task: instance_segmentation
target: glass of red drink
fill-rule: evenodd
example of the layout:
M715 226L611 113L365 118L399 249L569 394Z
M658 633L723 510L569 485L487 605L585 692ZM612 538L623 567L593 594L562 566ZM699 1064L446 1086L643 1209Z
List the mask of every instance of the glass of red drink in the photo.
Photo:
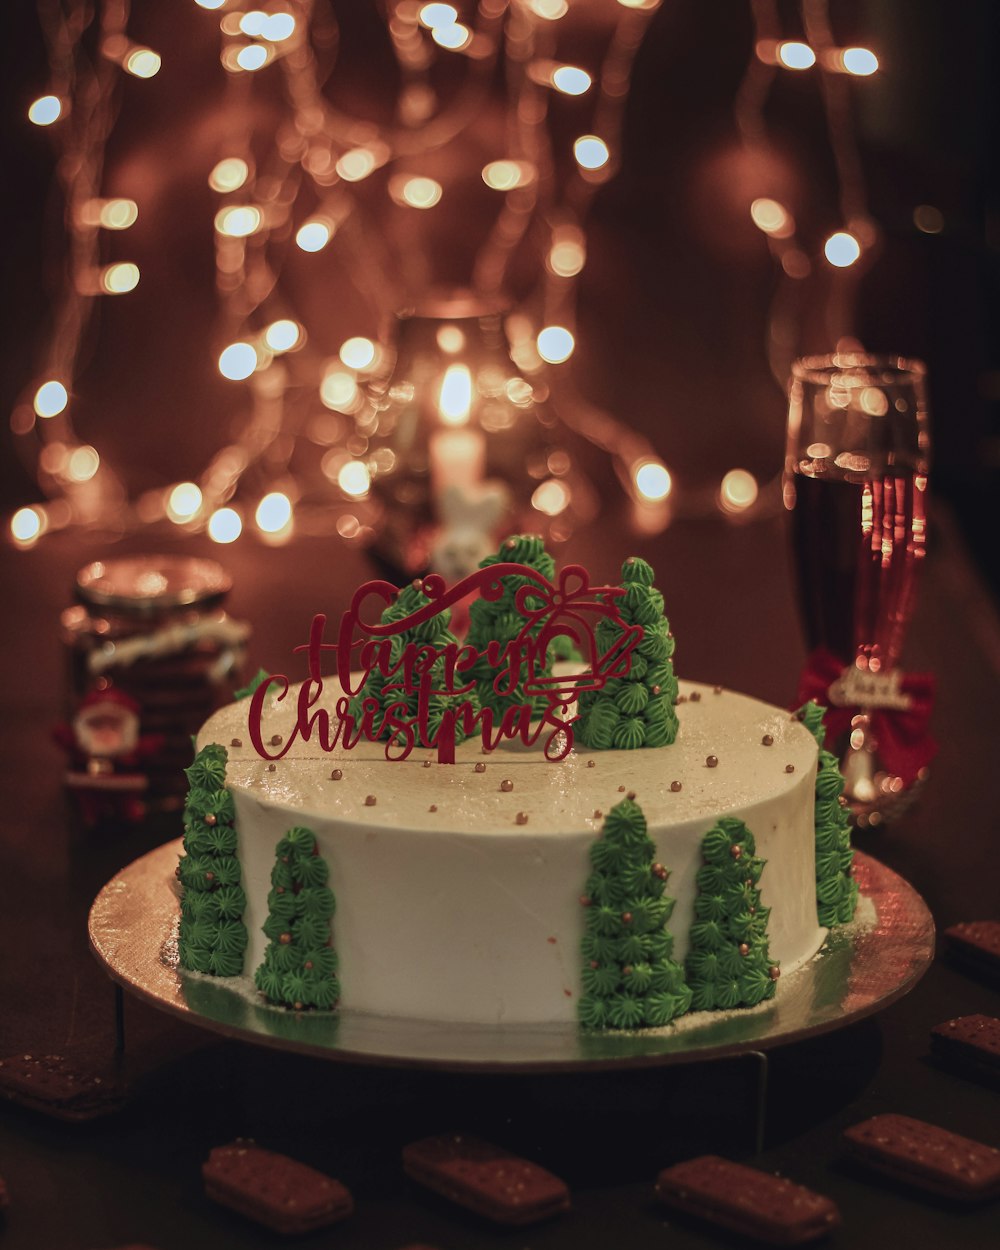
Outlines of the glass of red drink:
M806 673L832 675L825 701L841 711L826 721L839 727L830 745L837 751L847 784L845 794L860 824L877 824L902 805L925 770L882 758L879 742L892 732L891 715L913 711L897 667L906 629L913 610L917 571L926 549L926 503L930 438L923 363L898 357L840 354L800 359L793 366L790 387L784 502L791 515L791 534L799 604L810 657Z

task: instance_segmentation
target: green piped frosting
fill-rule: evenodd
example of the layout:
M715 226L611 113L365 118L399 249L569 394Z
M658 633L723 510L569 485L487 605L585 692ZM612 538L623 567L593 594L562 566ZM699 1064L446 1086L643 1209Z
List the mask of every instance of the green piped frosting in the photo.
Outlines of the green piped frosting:
M351 713L359 724L363 715L363 701L374 698L378 702L381 714L375 718L376 738L386 740L392 738L394 731L393 721L415 722L419 712L419 690L408 693L398 686L402 676L385 677L377 668L369 674L361 691L351 702ZM406 646L411 643L430 646L438 650L458 641L449 628L451 612L446 609L391 639L393 662L397 662ZM417 584L409 584L400 590L394 603L383 611L380 618L383 625L396 623L411 615L431 601ZM428 705L427 726L431 737L436 732L447 708L468 702L477 712L478 704L475 690L463 695L431 694ZM432 688L439 690L444 686L444 660L437 660L432 670ZM455 742L461 742L466 735L462 723L458 721L455 727Z
M548 704L544 697L529 698L524 692L523 683L519 683L508 693L498 694L494 687L497 670L487 662L485 652L491 641L497 642L501 652L525 627L525 618L517 612L516 598L519 588L533 584L527 577L507 576L502 579L503 592L498 600L476 599L470 607L467 643L480 652L480 658L469 674L476 680L476 691L480 705L491 710L495 723L499 723L508 708L517 705L528 705L539 716ZM538 535L512 535L502 542L497 552L485 558L478 567L484 569L503 563L517 563L530 566L551 582L555 576L555 561ZM538 676L551 676L551 664L554 656L550 655ZM536 636L543 626L539 623L531 632ZM527 607L532 607L532 599L528 597Z
M576 737L583 746L596 750L659 747L674 743L679 727L674 705L678 690L672 662L674 643L664 611L663 595L653 586L654 571L647 561L631 556L621 567L621 586L625 593L617 600L617 607L624 624L643 626L643 638L632 655L630 670L626 676L608 681L602 690L581 690L578 702L579 717L574 726ZM621 633L620 627L605 619L599 623L596 633L598 644L605 652L613 646Z
M243 918L247 898L241 886L241 868L236 853L235 807L231 793L224 787L228 756L225 747L212 743L202 749L186 772L190 785L184 809L184 852L179 861L177 875L183 888L178 946L180 967L227 978L241 974L248 937Z
M265 669L260 668L245 686L235 691L233 696L235 701L237 701L251 697L262 684L268 679L269 675Z
M850 818L848 808L841 800L845 785L836 755L824 749L825 731L823 724L824 708L814 700L803 705L795 714L815 737L820 747L815 792L816 885L818 921L826 929L853 920L859 893L857 882L851 876L853 857L850 838Z
M268 896L269 914L262 928L269 941L263 961L255 971L255 986L270 1003L298 1010L312 1008L327 1010L334 1008L339 1000L340 988L336 974L338 963L332 944L331 922L336 908L335 896L326 884L329 875L328 866L319 854L314 833L305 827L293 827L277 843L275 865L272 871L272 889Z
M628 1029L663 1026L689 1009L691 996L681 965L672 959L672 937L666 928L675 900L665 895L666 870L654 862L655 847L648 835L643 811L632 798L625 798L609 811L600 836L590 847L591 872L585 887L586 922L582 948L582 993L578 1014L581 1026L594 1029Z
M757 856L753 834L742 821L723 817L702 839L703 866L696 875L695 921L689 932L690 949L684 965L695 1011L752 1006L774 996L778 966L769 957L767 931L769 909L761 905L758 885L765 861Z

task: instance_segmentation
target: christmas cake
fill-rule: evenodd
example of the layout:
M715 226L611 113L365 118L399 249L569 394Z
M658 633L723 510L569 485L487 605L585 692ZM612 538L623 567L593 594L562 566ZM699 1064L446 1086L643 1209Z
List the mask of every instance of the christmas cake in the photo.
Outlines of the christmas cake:
M561 679L549 668L539 684L482 683L474 705L480 710L499 691L518 706L522 729L485 749L483 736L455 734L452 764L418 741L400 753L406 709L398 703L396 727L346 745L349 734L302 734L302 709L334 706L349 730L358 700L272 685L215 713L198 734L178 877L182 887L181 964L199 973L250 977L265 1000L283 1008L356 1011L438 1021L533 1024L577 1021L586 1028L660 1027L689 1011L751 1007L775 995L777 982L816 953L829 926L850 920L857 896L837 762L818 746L821 710L812 704L800 716L720 687L675 682L672 643L648 564L629 560L623 570L619 614L596 630L605 656L630 629L635 663L606 667L605 678L581 694L574 746L558 759L559 722L547 740L525 728L545 721L533 692ZM391 602L381 621L418 620L422 589ZM512 628L510 618L473 608L471 630ZM418 626L424 641L440 647L447 618L433 615ZM424 705L424 721L447 718L448 707ZM375 673L369 709L386 696Z

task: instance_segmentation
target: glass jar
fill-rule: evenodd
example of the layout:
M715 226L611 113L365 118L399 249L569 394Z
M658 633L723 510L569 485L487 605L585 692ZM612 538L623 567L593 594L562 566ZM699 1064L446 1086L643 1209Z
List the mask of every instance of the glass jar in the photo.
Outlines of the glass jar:
M75 589L78 602L61 614L61 633L68 657L67 722L56 734L69 757L66 780L89 824L115 816L137 819L148 811L180 807L187 785L182 771L192 760L191 738L214 709L231 699L241 676L250 628L226 614L224 602L231 587L231 577L215 561L182 556L141 555L94 562L78 572Z

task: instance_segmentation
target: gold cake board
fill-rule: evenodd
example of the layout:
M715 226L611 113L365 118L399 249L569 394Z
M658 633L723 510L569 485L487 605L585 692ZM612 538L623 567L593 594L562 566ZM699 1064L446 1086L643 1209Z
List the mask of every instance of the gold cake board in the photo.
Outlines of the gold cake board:
M155 849L120 871L97 895L89 915L90 946L116 984L155 1007L216 1033L261 1045L349 1063L491 1072L605 1069L663 1065L755 1054L851 1024L885 1007L912 989L934 957L934 924L923 899L904 879L871 857L857 852L854 871L862 892L854 923L832 931L820 952L802 968L779 981L775 998L750 1010L693 1013L663 1029L628 1032L588 1032L570 1024L551 1026L477 1025L377 1016L343 1010L336 1013L294 1012L264 1004L243 977L237 983L178 970L176 940L179 906L172 884L182 841L177 840Z

